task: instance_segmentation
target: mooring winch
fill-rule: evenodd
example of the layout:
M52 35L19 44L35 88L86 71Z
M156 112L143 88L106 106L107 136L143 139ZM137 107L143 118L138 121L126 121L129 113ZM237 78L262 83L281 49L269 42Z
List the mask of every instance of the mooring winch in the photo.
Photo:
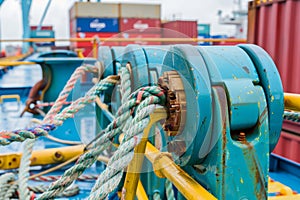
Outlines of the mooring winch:
M143 86L159 85L165 92L167 99L168 120L152 129L152 137L148 140L162 151L167 151L172 154L172 159L205 188L219 199L267 199L269 154L275 146L279 138L282 122L283 106L283 91L279 75L275 65L266 52L258 46L252 45L196 47L190 45L156 46L143 47L135 45L130 45L125 48L115 47L110 48L100 47L101 56L99 57L104 77L113 74L117 75L120 67L130 67L131 87L132 92ZM152 179L157 179L153 172L149 172L142 175L141 181L146 185L146 194L151 197L157 191L163 194L164 187L162 182L157 180L155 185ZM104 93L101 98L109 107L109 111L115 112L121 104L120 93L117 88L112 91ZM104 128L110 121L108 111L98 109L97 114L97 120ZM178 198L183 197L178 191Z

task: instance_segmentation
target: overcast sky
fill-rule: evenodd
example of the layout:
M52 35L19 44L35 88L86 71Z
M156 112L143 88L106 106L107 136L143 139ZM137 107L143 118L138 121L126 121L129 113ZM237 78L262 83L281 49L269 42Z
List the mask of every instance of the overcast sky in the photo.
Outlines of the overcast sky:
M218 25L218 18L217 14L218 10L223 10L223 13L230 14L233 8L235 8L234 4L234 0L215 0L213 1L205 0L135 0L104 0L101 2L140 2L138 3L149 2L161 3L162 7L162 19L171 19L175 15L176 17L181 19L196 20L200 23L210 23L212 34L234 34L234 27L230 26ZM22 25L20 0L5 0L0 9L1 37L3 39L18 39L22 38ZM56 38L69 38L69 21L68 10L76 0L53 0L44 21L43 25L53 25L56 33ZM48 0L32 0L32 4L30 12L30 25L38 25Z

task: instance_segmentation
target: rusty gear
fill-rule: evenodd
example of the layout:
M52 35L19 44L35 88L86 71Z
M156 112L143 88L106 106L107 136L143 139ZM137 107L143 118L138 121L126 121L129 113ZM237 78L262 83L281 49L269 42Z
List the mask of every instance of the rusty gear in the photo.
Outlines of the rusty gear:
M163 73L163 74L159 79L159 84L165 91L166 89L167 103L168 117L164 124L163 125L164 130L166 131L169 136L174 136L180 134L183 130L186 118L186 99L183 82L182 81L180 75L175 71L168 71Z

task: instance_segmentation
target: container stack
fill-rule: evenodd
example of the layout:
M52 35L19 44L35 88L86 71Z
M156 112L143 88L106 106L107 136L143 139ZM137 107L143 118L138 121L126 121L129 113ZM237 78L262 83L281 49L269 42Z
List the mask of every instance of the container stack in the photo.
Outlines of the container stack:
M161 19L160 21L161 16L160 9L161 11L160 5L146 4L119 4L120 18L119 25L120 23L120 35L119 33L120 38L161 38ZM121 47L122 46L130 44L153 45L159 45L162 43L155 41L151 42L147 41L135 41L133 42L120 42Z
M41 26L39 30L38 31L38 26L30 26L30 38L55 38L55 33L53 29L53 26ZM48 47L55 46L55 42L36 42L38 43L34 43L36 47Z
M71 42L71 49L83 49L83 54L86 56L92 56L93 43L87 38L98 38L101 46L125 46L129 44L151 45L172 44L181 43L177 41L171 41L162 43L161 41L145 41L137 39L139 38L158 38L197 38L198 34L197 29L197 21L169 21L165 23L161 23L161 4L141 4L123 3L119 4L95 2L76 2L71 8L69 12L70 18L70 38L77 38L86 39L86 41L76 42ZM134 41L113 41L106 38L116 38L123 39L138 38ZM197 42L180 42L190 44L197 45Z
M72 7L69 12L70 18L70 36L76 38L90 38L94 37L96 38L100 38L100 44L110 46L117 46L119 42L113 42L101 41L101 38L109 38L115 36L119 31L119 8L118 4L103 3L95 2L76 2ZM87 41L83 42L71 42L71 48L79 48L83 49L83 54L86 56L91 55L93 45L91 41Z

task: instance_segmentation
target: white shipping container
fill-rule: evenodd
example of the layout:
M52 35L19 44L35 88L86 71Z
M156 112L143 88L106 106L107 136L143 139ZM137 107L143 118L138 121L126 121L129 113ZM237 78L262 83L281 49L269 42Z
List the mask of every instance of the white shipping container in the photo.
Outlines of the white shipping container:
M90 18L88 17L95 18L118 18L119 16L119 5L117 4L108 3L94 2L75 2L73 6L71 8L69 12L70 16L70 20L71 20L75 18L84 18L82 17Z
M161 17L161 5L157 4L119 4L120 8L120 18L153 18L160 19Z

